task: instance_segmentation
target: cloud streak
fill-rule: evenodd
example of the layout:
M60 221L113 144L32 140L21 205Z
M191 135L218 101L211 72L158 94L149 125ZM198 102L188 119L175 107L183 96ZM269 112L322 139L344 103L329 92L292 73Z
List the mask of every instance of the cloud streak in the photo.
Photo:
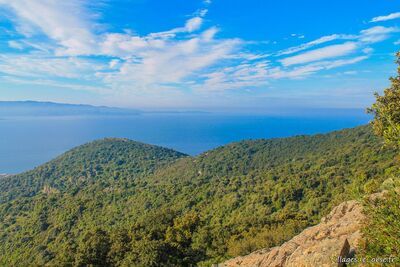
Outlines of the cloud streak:
M380 16L379 16L372 18L370 22L379 22L391 20L400 18L400 12L394 12L396 13L392 13L388 15Z
M284 66L288 66L302 64L321 60L331 58L347 55L355 51L358 47L357 43L353 42L347 42L347 43L328 46L321 48L309 51L302 54L286 58L280 61Z
M306 50L315 46L329 42L331 42L337 40L350 40L358 38L354 35L333 34L332 35L324 36L317 39L313 41L297 46L286 49L280 51L275 55L279 56L291 54Z

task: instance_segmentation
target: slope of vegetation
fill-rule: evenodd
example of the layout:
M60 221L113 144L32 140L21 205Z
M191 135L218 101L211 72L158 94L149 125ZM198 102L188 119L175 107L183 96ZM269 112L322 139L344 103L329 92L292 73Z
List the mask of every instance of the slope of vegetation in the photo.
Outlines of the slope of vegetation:
M395 151L388 148L382 148L382 140L372 134L370 127L366 126L322 135L304 136L281 139L247 141L231 144L208 152L196 157L191 157L169 150L125 140L108 139L81 146L34 170L20 175L0 179L0 265L13 266L41 265L60 266L186 266L194 264L207 266L229 257L248 253L258 248L279 245L308 226L314 224L335 205L344 200L377 190L382 182L398 170L399 159Z
M176 151L159 147L123 139L119 139L107 138L109 139L99 140L78 147L69 151L57 158L35 169L13 177L12 179L0 179L0 203L11 200L17 197L33 196L45 189L59 191L76 192L85 187L90 186L96 183L104 183L104 185L111 183L115 180L124 179L130 180L140 176L148 175L158 168L185 155Z
M385 190L380 198L367 198L365 202L366 210L368 217L363 233L364 239L362 253L366 258L375 258L390 257L394 258L397 263L399 263L400 251L400 224L399 220L400 212L400 171L391 173L393 174L382 184L381 189ZM382 137L386 147L391 147L397 150L398 156L400 153L400 58L400 52L398 52L396 62L398 66L396 76L390 78L391 86L385 89L383 95L375 94L376 101L369 110L374 116L372 124L375 134Z

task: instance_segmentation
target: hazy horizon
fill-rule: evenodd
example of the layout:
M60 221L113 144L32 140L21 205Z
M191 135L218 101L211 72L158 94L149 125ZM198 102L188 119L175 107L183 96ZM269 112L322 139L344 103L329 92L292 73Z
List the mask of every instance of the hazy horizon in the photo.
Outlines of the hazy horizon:
M149 112L151 113L156 112L174 113L178 112L187 113L200 112L205 113L224 114L253 115L298 116L305 116L309 115L318 116L331 116L347 114L347 115L352 116L367 115L367 107L363 108L341 108L307 107L292 107L283 109L269 108L245 108L237 109L233 107L220 107L215 109L205 108L201 108L195 109L190 107L170 108L144 108L140 109L135 107L121 107L102 105L94 105L87 103L76 103L60 102L46 101L24 100L10 101L4 100L0 100L0 117L5 113L12 116L16 110L9 110L10 106L20 108L17 112L24 112L28 117L31 108L34 107L38 108L39 107L49 115L53 115L50 112L55 111L54 108L59 108L65 106L72 108L87 107L101 110L102 108L111 109L115 109L123 111ZM62 111L58 111L56 115L61 115ZM36 116L38 114L31 114L32 116ZM78 111L75 115L80 115ZM45 110L50 107L53 109Z

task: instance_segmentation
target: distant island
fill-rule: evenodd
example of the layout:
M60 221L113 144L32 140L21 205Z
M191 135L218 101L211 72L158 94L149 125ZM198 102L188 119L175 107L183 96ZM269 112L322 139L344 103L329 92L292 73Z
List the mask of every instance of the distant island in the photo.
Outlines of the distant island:
M81 104L70 104L49 102L29 101L0 101L0 116L4 117L25 116L65 116L88 115L137 115L141 113L141 111L134 109L128 109L111 107L101 106L96 106Z
M176 109L170 110L142 110L130 108L123 108L104 106L97 106L85 104L74 104L50 102L34 101L29 100L25 101L0 101L0 120L2 117L41 116L127 116L145 114L206 114L210 112L195 110L180 110Z

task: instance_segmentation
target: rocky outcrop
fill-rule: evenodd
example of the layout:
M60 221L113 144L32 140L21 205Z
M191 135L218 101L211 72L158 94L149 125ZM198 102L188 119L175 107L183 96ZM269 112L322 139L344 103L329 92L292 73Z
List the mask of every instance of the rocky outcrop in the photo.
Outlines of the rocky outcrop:
M359 246L359 242L361 239L361 225L365 218L362 212L362 207L360 203L356 201L347 201L334 208L329 215L323 218L319 224L308 228L290 240L278 247L260 250L246 256L237 257L218 265L225 267L241 266L262 267L273 267L288 266L292 267L337 266L342 266L337 262L340 255L342 258L351 257Z

